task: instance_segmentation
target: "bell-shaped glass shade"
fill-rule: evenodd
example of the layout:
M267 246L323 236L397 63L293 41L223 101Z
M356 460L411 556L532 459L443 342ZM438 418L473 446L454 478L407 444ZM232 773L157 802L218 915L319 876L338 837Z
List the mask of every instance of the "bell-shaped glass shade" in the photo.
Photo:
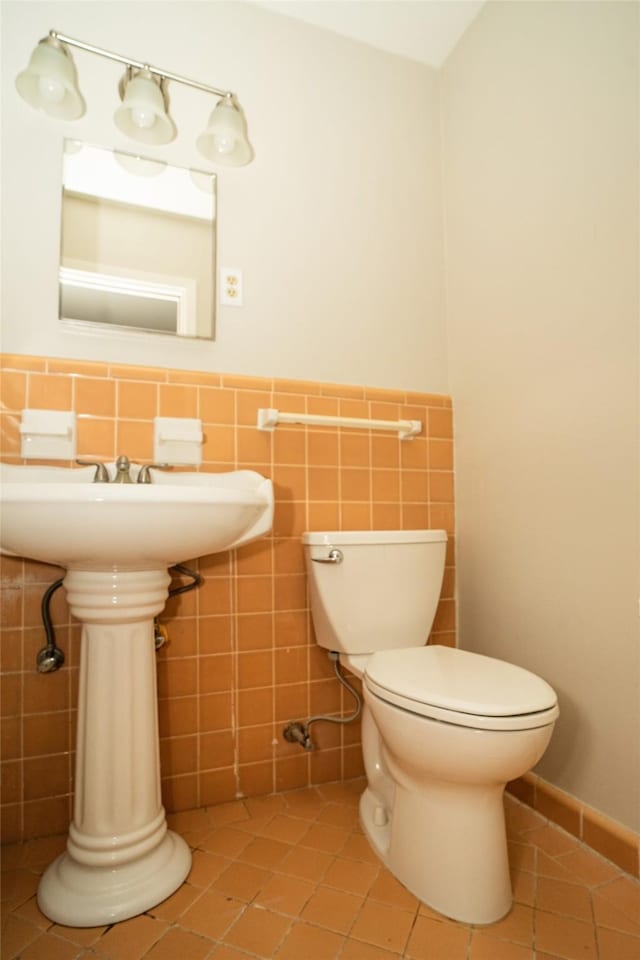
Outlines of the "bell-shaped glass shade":
M205 131L198 137L196 144L198 151L210 161L216 164L231 166L240 166L249 163L253 157L253 152L247 137L243 114L228 97L219 101L210 116Z
M75 120L85 113L85 103L77 86L75 69L72 60L61 43L53 38L49 37L40 42L33 52L28 67L17 76L15 84L19 94L29 105L55 118L66 120Z
M126 83L123 101L114 114L114 121L119 130L128 137L139 142L156 145L168 143L176 137L176 129L166 110L165 100L159 83L150 72L142 70Z

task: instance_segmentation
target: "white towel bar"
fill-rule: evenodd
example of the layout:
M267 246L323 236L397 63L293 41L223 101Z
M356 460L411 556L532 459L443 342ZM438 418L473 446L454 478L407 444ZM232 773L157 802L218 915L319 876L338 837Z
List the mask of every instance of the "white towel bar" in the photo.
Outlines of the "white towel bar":
M264 431L273 431L279 423L287 423L318 426L326 426L376 430L385 430L397 432L402 440L411 438L422 432L422 422L418 420L405 420L393 421L359 418L329 416L283 412L270 408L260 408L258 412L257 429Z

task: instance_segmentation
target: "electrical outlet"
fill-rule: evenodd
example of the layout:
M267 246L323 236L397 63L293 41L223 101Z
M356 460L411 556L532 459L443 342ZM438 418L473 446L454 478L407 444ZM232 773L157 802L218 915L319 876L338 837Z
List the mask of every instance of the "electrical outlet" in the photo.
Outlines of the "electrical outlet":
M240 269L233 268L220 267L220 301L221 305L242 306L242 273Z

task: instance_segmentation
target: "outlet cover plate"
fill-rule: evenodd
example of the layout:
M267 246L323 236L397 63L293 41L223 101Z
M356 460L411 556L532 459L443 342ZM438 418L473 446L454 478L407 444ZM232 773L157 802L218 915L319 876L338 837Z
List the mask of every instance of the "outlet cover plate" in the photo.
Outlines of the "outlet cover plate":
M232 268L220 267L220 301L221 305L241 307L243 301L242 278L242 273L240 269L236 268Z

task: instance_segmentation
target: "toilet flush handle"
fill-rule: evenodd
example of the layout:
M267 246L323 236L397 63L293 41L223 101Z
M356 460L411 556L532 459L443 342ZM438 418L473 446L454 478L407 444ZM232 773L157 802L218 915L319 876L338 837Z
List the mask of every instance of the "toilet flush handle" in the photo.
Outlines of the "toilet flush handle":
M336 548L332 548L329 553L327 557L323 558L312 558L312 561L318 563L323 563L338 564L343 561L343 555L341 551Z

